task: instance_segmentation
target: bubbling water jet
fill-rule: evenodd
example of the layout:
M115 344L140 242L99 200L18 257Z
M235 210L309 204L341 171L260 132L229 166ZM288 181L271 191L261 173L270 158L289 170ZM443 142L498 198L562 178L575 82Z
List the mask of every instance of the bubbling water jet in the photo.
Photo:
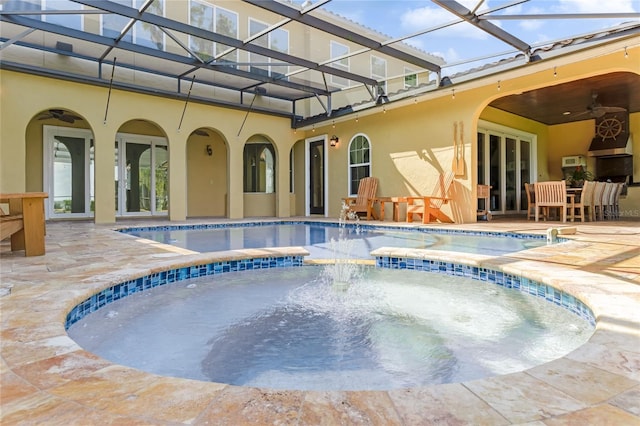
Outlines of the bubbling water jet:
M350 211L349 207L343 201L341 212L339 218L339 230L338 239L331 238L330 243L331 250L333 254L333 263L326 265L324 272L332 284L332 287L337 290L346 291L350 285L357 282L361 279L363 274L362 267L353 256L354 250L354 239L348 238L351 231L346 224L347 220L355 220L355 226L353 231L356 235L360 235L359 218L356 212Z

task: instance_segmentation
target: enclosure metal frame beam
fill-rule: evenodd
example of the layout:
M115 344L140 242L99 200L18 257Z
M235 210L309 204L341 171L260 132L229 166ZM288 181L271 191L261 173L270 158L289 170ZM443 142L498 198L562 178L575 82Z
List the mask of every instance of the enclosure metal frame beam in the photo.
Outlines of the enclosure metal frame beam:
M532 47L527 43L488 21L486 17L482 19L477 15L467 8L454 0L431 0L436 4L462 19L466 22L486 32L492 36L516 48L516 49L529 55Z
M287 5L273 0L242 0L245 2L293 20L308 26L331 34L349 41L379 52L424 69L436 72L440 72L440 66L427 60L418 57L384 44L338 25L326 21L309 14L303 14L298 10Z
M146 12L140 12L136 9L106 0L70 0L77 3L126 17L200 38L261 55L306 68L335 75L346 79L359 82L364 84L375 85L377 81L367 77L324 65L288 54L253 44L246 44L241 40L199 28L177 21ZM274 78L269 82L275 82Z
M168 61L228 74L265 83L269 83L304 92L310 96L291 98L282 98L290 101L300 99L318 94L327 95L327 90L316 88L309 85L292 82L288 80L274 78L236 69L228 63L218 64L220 63L206 64L191 58L123 41L116 42L114 39L66 27L16 15L5 15L0 12L0 22L7 22L26 27L33 28L46 32L82 40L112 48L116 48ZM167 75L147 68L146 72L155 73L159 75ZM91 58L97 63L101 63L103 58ZM176 75L175 79L181 77ZM218 86L213 84L209 85Z

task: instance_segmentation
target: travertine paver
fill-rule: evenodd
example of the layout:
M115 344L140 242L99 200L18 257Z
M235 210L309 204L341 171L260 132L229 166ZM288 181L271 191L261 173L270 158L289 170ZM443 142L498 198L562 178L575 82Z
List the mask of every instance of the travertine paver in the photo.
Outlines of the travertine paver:
M113 226L79 222L55 222L47 225L46 256L25 258L22 253L9 253L7 241L0 243L0 355L0 424L33 424L98 425L201 424L229 425L256 424L347 424L402 425L425 424L510 424L551 425L591 424L640 425L640 222L604 222L572 224L578 231L569 244L540 247L501 257L411 251L416 256L427 256L495 267L545 281L579 297L592 308L598 319L597 330L589 342L561 359L522 372L463 383L400 390L351 392L283 391L240 387L159 376L112 364L79 348L64 332L65 314L78 302L109 285L170 267L193 264L211 257L113 232ZM544 233L547 228L561 223L495 220L467 225L445 225L449 228ZM117 226L145 224L141 222L128 221ZM149 226L168 222L150 221Z

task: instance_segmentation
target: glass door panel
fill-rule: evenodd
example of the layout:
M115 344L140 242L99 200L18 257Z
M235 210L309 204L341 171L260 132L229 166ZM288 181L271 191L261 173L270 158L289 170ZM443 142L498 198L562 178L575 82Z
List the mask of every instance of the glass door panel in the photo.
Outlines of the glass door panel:
M477 146L478 150L477 159L477 177L479 185L484 185L486 180L486 162L485 155L486 157L485 137L485 133L477 133ZM478 211L489 210L489 206L485 205L488 204L484 198L482 199L479 198L477 207Z
M485 134L479 132L477 136L478 137L477 141L478 145L477 166L477 172L478 184L485 184L486 176L485 178L486 170L486 162L485 157L486 153L485 144Z
M520 202L521 210L527 211L528 207L527 198L524 186L525 183L531 183L531 174L532 170L531 159L531 144L529 141L521 140L520 143L520 195L521 204Z
M54 143L53 170L52 182L53 194L51 197L54 203L54 212L57 214L64 214L73 212L73 168L73 159L67 144L73 142L69 140L64 143L59 136ZM83 198L83 194L76 193L76 200Z
M168 211L169 199L168 190L169 158L167 145L162 138L158 138L135 135L121 135L116 142L115 158L116 164L116 203L118 215L166 215Z
M120 184L120 176L121 176L119 164L119 145L118 141L115 141L114 169L115 185L115 211L117 216L121 210L119 203L120 197L122 196L122 192Z
M516 150L517 145L516 140L510 137L506 137L505 157L506 156L505 162L506 166L505 175L505 211L517 211L517 177L516 170L517 164L516 159L517 155Z
M501 165L502 163L501 159L502 155L501 142L501 137L494 135L489 135L489 185L491 185L490 210L493 211L502 211L502 169Z
M155 189L155 212L168 212L168 151L166 146L156 146L154 147L155 181L153 185Z
M535 170L535 144L532 140L536 135L525 134L519 135L517 130L504 128L504 134L501 129L496 131L480 129L477 136L478 147L477 156L477 178L478 184L491 184L490 197L490 210L494 213L518 213L526 211L527 205L524 183L532 183Z
M94 159L94 149L90 131L49 126L45 126L44 133L44 187L49 196L47 203L47 217L90 217L94 210L93 187Z
M93 140L90 140L89 153L89 161L88 168L89 170L88 175L88 180L89 210L92 217L95 210L95 195L94 191L95 185L95 149L94 145Z
M324 140L310 141L309 148L309 162L310 166L309 175L309 202L310 200L309 210L310 214L324 214L324 201L325 197L324 190Z
M150 145L127 142L126 147L125 185L126 189L126 212L150 212L151 208L150 200L151 186L151 171L150 167L151 161Z

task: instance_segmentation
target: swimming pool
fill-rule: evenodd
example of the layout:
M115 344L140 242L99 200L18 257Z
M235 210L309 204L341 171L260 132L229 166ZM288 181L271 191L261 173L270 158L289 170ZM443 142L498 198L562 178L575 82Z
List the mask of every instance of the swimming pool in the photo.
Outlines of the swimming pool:
M72 334L87 327L84 318L94 319L98 329L116 324L125 333L114 339L115 332L89 334L80 339L82 344L116 362L161 374L244 385L291 389L359 390L417 386L468 380L525 369L561 356L584 342L593 330L594 320L590 310L578 300L554 288L514 275L451 261L431 260L424 253L437 253L429 248L446 248L448 254L436 258L458 258L451 248L459 246L465 251L482 251L483 244L501 253L507 248L513 251L545 244L545 240L524 235L498 235L499 245L493 235L479 234L433 235L420 231L404 231L354 226L307 223L271 223L254 226L222 224L212 227L217 233L207 235L200 226L133 229L128 231L139 237L174 239L176 231L187 231L181 244L187 244L191 236L205 245L205 253L196 257L224 259L220 262L197 264L159 272L110 287L79 304L68 314L66 328ZM306 300L315 303L331 292L348 293L354 288L385 288L393 297L374 307L374 316L383 315L382 327L357 314L349 324L357 341L375 341L375 348L339 348L339 359L349 359L347 371L306 371L300 376L290 375L290 365L278 372L271 364L276 360L288 359L289 350L303 355L290 361L297 370L310 359L332 363L335 347L328 353L302 352L310 341L325 342L336 332L335 319L307 307L286 307L283 311L277 298L272 305L253 304L264 295L282 295L283 291L296 293L318 280L307 277L311 266L303 266L301 246L316 252L316 257L333 257L337 262L324 268L349 267L373 269L363 287L355 275L347 275L347 282L336 282L337 275L326 268L324 274L332 285ZM462 346L459 342L430 346L442 340L440 335L454 334L455 328L440 328L446 322L465 328L464 323L481 325L475 330L491 336L489 346L498 354L518 352L530 338L538 355L524 362L516 357L484 359L488 349L451 351L451 347ZM206 276L206 285L240 298L216 307L212 304L188 306L188 293L201 285L188 279ZM215 337L210 330L200 330L188 322L174 337L160 338L170 346L163 348L147 341L174 327L174 320L161 315L178 310L184 317L231 331ZM480 310L474 299L479 292L464 290L467 278L493 283L514 291L511 296L499 296ZM169 296L164 306L155 305L145 313L144 306L158 291L157 287L189 291ZM549 324L521 319L542 317L541 313L559 307L575 322L565 319ZM541 303L532 313L520 313L518 309L493 303L511 297L522 298L521 307ZM131 348L90 346L126 341L144 343L142 349L155 348L150 356ZM392 375L384 368L375 370L379 358L361 360L360 354L382 352L385 359L392 358ZM356 258L375 257L378 268L340 261L341 256ZM259 286L242 291L242 286L226 285L229 273L240 272L243 283ZM396 287L411 281L405 273L417 273L425 285L398 291ZM371 294L357 290L355 305L379 299L377 291ZM427 294L439 293L443 297L432 306L412 303L417 300L430 301L431 297L419 296L426 289ZM445 287L435 291L431 285L433 273L447 275ZM285 336L269 335L264 324L284 325ZM492 339L504 332L486 326L493 322L510 337L516 336L516 343ZM235 248L248 248L247 244L263 247L286 246L267 250L223 251ZM255 382L242 373L256 358L259 367L246 374L261 377ZM535 338L535 329L552 329L560 334ZM435 311L436 324L422 324L429 311ZM195 296L195 302L226 300L220 297ZM466 304L468 308L452 313L440 308ZM113 353L135 354L133 364ZM201 369L181 365L182 360L194 363L207 366ZM256 333L267 336L258 342L244 338ZM483 366L467 364L465 359L482 359ZM416 366L416 350L418 358L427 358L427 366ZM461 341L478 341L483 337L465 335ZM332 309L341 304L332 298L325 305ZM235 314L248 311L254 314L236 319ZM168 357L170 365L152 369ZM417 379L411 372L417 369L426 372ZM182 337L194 337L196 343L181 342ZM134 312L130 320L119 312ZM274 355L265 361L261 356L263 352ZM220 348L231 348L231 353L221 354ZM229 260L229 256L241 256L245 260ZM528 294L545 300L532 302ZM403 300L393 299L398 293L406 295ZM306 333L320 329L319 337ZM411 342L429 342L416 348ZM233 237L227 231L242 231ZM302 341L294 342L292 338L302 336ZM428 248L424 250L405 250L408 248ZM261 252L267 258L254 258ZM99 309L114 303L111 309ZM508 325L498 324L506 318ZM402 310L411 305L410 313ZM380 269L402 269L384 272ZM349 336L344 329L339 335ZM390 307L391 315L383 314ZM345 374L353 379L344 381Z
M372 258L369 253L379 247L396 247L441 250L492 255L501 255L544 245L546 241L545 237L538 235L511 233L467 232L451 230L417 228L410 230L400 230L396 228L373 225L306 222L260 222L252 223L131 228L121 230L128 234L158 242L172 245L197 252L206 252L255 248L301 246L310 252L310 258L327 259L337 257L330 241L341 239L350 240L350 257L368 259ZM348 253L338 253L344 256Z

